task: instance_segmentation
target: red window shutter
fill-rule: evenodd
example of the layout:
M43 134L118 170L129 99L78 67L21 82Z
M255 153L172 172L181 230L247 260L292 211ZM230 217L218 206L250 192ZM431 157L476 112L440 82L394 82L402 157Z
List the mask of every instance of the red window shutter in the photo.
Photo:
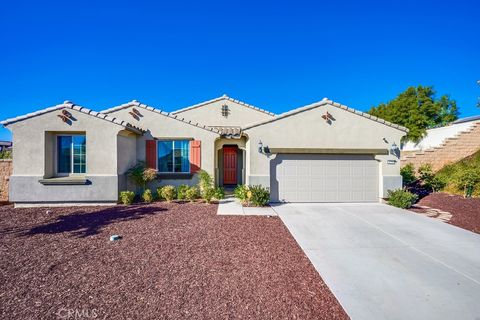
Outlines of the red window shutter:
M146 158L145 156L146 162L146 166L149 168L158 169L156 168L157 156L157 145L156 140L146 140Z
M192 140L194 141L190 141L190 169L191 173L195 173L199 171L201 168L201 141L197 140Z

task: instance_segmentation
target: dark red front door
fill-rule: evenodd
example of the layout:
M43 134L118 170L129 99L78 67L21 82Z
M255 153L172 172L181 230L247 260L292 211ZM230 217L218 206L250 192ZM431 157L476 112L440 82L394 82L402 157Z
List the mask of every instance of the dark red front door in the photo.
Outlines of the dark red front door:
M224 147L223 150L223 162L224 170L223 179L223 183L227 185L230 184L237 184L237 147Z

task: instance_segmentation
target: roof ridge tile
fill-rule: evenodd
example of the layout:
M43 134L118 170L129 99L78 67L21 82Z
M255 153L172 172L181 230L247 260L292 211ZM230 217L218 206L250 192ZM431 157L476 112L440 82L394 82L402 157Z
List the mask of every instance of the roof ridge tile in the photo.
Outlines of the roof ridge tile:
M94 111L68 101L65 103L49 107L17 117L4 120L0 122L4 126L16 122L21 121L37 116L58 110L68 108L91 116L109 121L120 125L132 131L140 134L144 132L145 130L131 124L127 122L119 122L114 120L116 119L108 116L108 115Z
M350 112L366 118L386 125L405 132L409 132L408 128L387 121L383 119L377 117L355 109L351 108L347 106L331 100L327 98L323 98L321 101L315 102L283 113L276 116L271 119L265 120L241 127L243 131L251 128L265 124L285 118L302 112L328 104L338 108L346 110Z
M275 116L275 114L271 112L261 108L252 105L240 100L232 98L225 94L220 97L215 98L205 101L192 105L176 110L171 112L172 114L176 114L189 110L201 107L208 104L216 102L222 100L227 100L244 106L269 115L273 117Z

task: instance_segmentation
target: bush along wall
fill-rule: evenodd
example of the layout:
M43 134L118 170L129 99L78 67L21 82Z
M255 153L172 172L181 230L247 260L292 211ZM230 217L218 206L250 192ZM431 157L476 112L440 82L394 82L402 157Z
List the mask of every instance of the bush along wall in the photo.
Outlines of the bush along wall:
M234 190L234 196L245 206L254 206L258 207L265 206L269 203L270 197L270 193L269 189L259 185L248 186L246 185L238 185Z

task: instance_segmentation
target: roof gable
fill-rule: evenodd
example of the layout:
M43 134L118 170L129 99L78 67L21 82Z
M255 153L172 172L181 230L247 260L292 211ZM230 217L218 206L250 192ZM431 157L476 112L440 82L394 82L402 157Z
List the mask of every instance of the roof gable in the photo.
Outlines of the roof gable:
M341 104L328 99L329 98L325 98L320 101L283 113L269 120L257 122L243 127L241 128L244 130L259 126L289 117L300 113L306 111L326 105L330 105L347 111L357 115L371 120L399 130L404 132L408 132L408 128L387 121L372 115L353 109Z
M254 110L260 112L264 113L273 117L275 116L275 114L266 110L257 107L244 102L239 100L234 99L226 95L222 95L224 96L219 97L206 101L190 106L177 110L172 112L172 114L178 114L187 111L205 106L206 106L215 102L224 100L227 101L233 102L246 107Z
M128 130L138 134L143 134L144 130L131 124L127 122L114 117L109 116L105 114L98 112L92 110L75 104L69 101L65 101L64 103L47 108L39 110L38 111L13 118L7 119L0 122L4 127L10 124L28 119L45 114L51 112L64 109L69 109L78 111L82 113L114 123L123 127Z
M220 132L215 128L200 124L198 122L194 122L190 120L186 120L186 119L178 115L174 115L170 113L160 110L139 102L135 100L115 107L113 107L102 111L103 114L108 114L124 109L132 107L136 107L145 109L159 114L168 118L182 122L188 125L190 125L215 133L219 134Z

